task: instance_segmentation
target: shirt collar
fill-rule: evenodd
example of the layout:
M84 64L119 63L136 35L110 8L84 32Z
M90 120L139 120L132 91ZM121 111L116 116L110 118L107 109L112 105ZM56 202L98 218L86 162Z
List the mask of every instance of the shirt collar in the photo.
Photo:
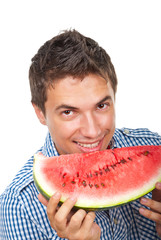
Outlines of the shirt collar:
M57 156L59 155L57 151L54 143L49 132L48 133L46 137L44 145L42 151L43 155L47 156L48 157Z

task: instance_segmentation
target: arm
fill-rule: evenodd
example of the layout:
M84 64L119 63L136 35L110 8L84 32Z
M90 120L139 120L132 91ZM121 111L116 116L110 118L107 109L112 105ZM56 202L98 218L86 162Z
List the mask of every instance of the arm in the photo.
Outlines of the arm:
M48 203L39 193L39 199L43 204L47 206L47 213L50 223L50 224L56 231L59 237L63 238L67 238L70 240L78 239L91 240L99 240L100 238L100 230L99 226L95 223L94 224L95 214L94 212L88 212L87 214L85 210L79 209L78 211L74 212L71 211L73 207L76 202L76 199L68 199L64 202L60 208L57 207L60 200L61 195L57 193L52 196Z
M140 208L139 212L144 216L152 220L156 223L156 229L159 236L161 237L161 183L157 182L159 183L156 183L156 187L152 192L152 199L142 198L141 199L141 204L146 205L144 206L150 207L150 210L144 208Z
M6 195L1 196L0 201L0 239L7 240L18 240L16 239L27 240L25 239L37 240L39 239L46 240L48 239L47 234L46 234L42 231L41 230L40 225L36 224L36 222L32 221L28 213L24 211L24 206L19 198L20 197L15 197L11 195L11 196L6 194Z

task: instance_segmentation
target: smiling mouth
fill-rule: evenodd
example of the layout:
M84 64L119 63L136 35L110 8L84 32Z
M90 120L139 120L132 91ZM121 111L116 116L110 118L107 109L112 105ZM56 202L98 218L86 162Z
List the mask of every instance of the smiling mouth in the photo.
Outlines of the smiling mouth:
M94 148L98 146L100 142L99 140L98 142L91 144L85 144L77 142L77 144L81 146L81 147L90 148Z

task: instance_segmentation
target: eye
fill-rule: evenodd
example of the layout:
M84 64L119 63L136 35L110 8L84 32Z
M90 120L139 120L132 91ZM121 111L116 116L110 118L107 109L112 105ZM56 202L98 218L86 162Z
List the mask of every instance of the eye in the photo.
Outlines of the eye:
M108 105L107 103L102 103L100 104L99 104L97 108L103 110L101 109L105 109L109 106Z
M73 112L70 110L66 110L62 112L63 115L68 116L72 115Z

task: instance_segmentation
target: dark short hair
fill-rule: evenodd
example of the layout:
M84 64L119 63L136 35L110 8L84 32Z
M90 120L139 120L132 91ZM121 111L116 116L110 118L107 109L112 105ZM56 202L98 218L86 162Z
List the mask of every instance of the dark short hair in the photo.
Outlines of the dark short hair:
M99 75L104 78L108 81L109 80L114 91L115 94L117 86L117 79L114 67L109 56L103 48L99 46L97 42L90 38L84 36L75 30L66 30L45 43L38 51L36 55L32 58L32 62L29 71L29 75L31 94L32 98L31 101L35 104L45 113L45 103L47 99L47 89L52 85L54 80L62 79L67 76L79 77L83 79L86 75L91 74L95 74Z

